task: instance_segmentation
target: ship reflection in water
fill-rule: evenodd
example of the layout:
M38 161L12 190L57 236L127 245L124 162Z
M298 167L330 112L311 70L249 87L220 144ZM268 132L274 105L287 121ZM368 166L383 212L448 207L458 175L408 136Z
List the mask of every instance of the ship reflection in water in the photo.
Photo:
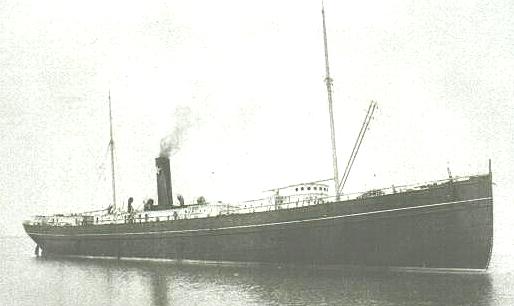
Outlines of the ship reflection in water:
M60 285L69 286L75 281L83 282L80 289L87 293L88 297L78 302L90 305L104 301L110 305L122 304L129 305L252 305L313 304L346 305L492 305L492 284L490 274L453 274L362 271L325 271L313 269L283 268L276 266L263 267L217 266L198 264L183 264L155 262L140 262L88 259L34 259L43 265L58 265L76 276ZM62 296L58 300L65 301L66 297ZM68 294L67 290L63 290L63 294Z
M2 272L0 276L0 300L3 305L285 305L496 305L514 305L514 296L511 291L514 284L514 255L494 256L488 273L441 273L315 270L311 268L287 268L274 265L257 267L243 266L218 266L214 265L105 259L37 258L27 251L32 244L27 238L7 239L0 238L2 262Z

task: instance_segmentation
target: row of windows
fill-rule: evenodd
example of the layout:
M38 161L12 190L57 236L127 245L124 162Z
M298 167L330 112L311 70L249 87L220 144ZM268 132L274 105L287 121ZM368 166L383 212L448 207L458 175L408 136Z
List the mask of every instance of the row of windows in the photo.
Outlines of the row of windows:
M326 187L319 187L319 191L328 191L328 188ZM298 186L295 190L297 191L301 190L302 191L306 190L304 188L306 187L301 187L299 190ZM314 190L318 190L318 187L314 186L313 189ZM307 188L307 190L311 190L311 187L310 186L305 188Z

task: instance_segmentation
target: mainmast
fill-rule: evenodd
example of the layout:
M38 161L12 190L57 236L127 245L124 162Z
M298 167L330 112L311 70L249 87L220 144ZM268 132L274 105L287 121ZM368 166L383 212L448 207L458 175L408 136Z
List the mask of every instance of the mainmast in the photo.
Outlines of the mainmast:
M334 178L333 176L335 187L335 191L337 198L339 195L339 186L338 171L336 147L335 137L334 118L333 120L332 91L333 81L330 76L328 54L328 47L326 30L325 19L324 6L322 2L323 31L324 37L325 65L326 67L326 74L325 81L327 89L328 99L329 112L331 133L332 151Z
M111 160L112 180L112 192L113 200L112 205L113 209L113 212L116 207L116 200L115 181L115 177L114 156L114 146L113 133L112 120L111 101L110 90L109 93L109 104L110 134L110 140L109 144L111 156Z

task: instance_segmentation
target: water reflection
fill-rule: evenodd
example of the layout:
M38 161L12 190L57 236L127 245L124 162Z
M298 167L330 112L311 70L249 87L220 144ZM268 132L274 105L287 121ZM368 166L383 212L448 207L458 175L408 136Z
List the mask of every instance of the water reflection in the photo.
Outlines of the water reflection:
M434 304L461 305L493 305L492 286L489 274L460 274L348 271L328 271L310 268L281 268L277 266L243 267L161 262L154 262L78 259L46 259L44 263L53 264L59 262L65 265L68 270L95 271L94 276L87 277L95 279L93 287L90 282L87 287L110 304L136 304L140 303L147 304L151 301L152 305L233 305L264 304L268 305L291 304L397 305Z
M168 296L169 286L166 274L158 271L152 271L150 278L150 284L152 303L154 305L169 305Z

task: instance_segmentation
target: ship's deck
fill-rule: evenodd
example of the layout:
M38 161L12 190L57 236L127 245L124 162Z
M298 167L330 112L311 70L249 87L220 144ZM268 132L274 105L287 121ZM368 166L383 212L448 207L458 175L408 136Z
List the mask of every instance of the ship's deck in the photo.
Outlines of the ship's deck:
M131 213L119 210L109 214L104 210L84 213L68 214L59 214L44 216L36 216L24 223L30 225L63 226L86 226L91 225L154 222L170 221L186 219L205 218L215 216L234 214L244 214L269 211L284 210L316 205L382 196L392 194L426 190L446 184L466 181L481 175L458 177L416 184L389 187L335 196L328 196L316 193L309 193L298 195L288 195L284 196L275 194L269 197L249 201L225 203L220 202L188 205L167 210L151 211L137 210Z

